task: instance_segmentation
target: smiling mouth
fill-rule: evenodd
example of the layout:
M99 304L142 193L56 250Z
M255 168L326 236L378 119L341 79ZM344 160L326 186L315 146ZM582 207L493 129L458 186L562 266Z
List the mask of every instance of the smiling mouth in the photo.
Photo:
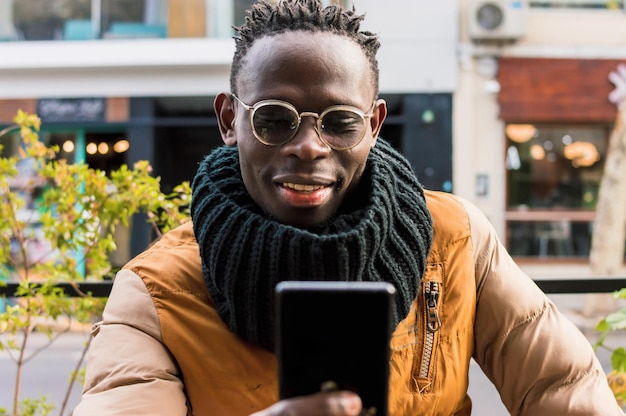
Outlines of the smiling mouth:
M299 184L295 183L282 183L282 186L299 192L313 192L321 189L325 187L326 186L320 185Z

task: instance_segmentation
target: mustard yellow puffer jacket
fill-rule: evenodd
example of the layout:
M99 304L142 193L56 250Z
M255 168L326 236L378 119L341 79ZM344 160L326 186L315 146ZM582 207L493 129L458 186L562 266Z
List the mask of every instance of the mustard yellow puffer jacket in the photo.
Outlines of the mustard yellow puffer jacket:
M474 358L497 388L506 407L514 415L542 416L567 415L622 415L589 343L576 327L560 314L552 303L514 263L497 238L494 230L482 214L468 202L448 194L427 191L428 205L433 217L435 233L421 292L408 315L396 328L392 336L389 408L391 415L471 415L471 402L467 394L470 359ZM133 260L118 274L101 323L94 328L95 337L90 350L83 398L73 415L192 415L243 416L267 407L277 400L276 360L272 353L243 341L228 330L213 307L202 276L200 259L192 227L190 222L169 233L150 249Z

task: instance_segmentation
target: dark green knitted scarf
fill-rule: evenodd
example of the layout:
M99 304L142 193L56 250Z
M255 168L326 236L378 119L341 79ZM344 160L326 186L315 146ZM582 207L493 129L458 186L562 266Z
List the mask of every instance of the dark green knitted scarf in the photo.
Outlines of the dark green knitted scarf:
M432 221L425 202L423 190L406 160L386 142L379 138L369 156L360 189L348 199L357 203L339 213L320 229L301 229L280 223L260 209L246 192L240 173L237 148L222 146L208 155L202 162L192 184L193 192L191 208L195 236L199 244L204 278L219 315L234 333L273 351L274 341L274 286L284 280L389 281L397 290L394 315L395 325L405 318L417 293L432 240Z

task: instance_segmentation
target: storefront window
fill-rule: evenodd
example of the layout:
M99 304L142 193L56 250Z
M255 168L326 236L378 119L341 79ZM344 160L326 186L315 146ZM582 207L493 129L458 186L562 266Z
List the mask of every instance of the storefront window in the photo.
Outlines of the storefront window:
M63 24L65 19L88 19L90 13L88 4L89 0L87 0L87 7L86 11L78 1L56 0L41 1L35 0L8 0L13 3L13 8L12 12L13 20L13 24L21 40L46 40L61 39L63 35Z
M195 1L173 0L0 0L0 41L81 40L139 38L193 38L204 37L231 38L234 33L232 26L241 26L245 21L245 13L256 0L199 0ZM348 7L352 4L351 0L323 0L324 5L338 4Z
M9 0L2 3L0 12L5 12L4 19L0 18L0 34L7 33L0 40L84 40L100 38L166 37L167 31L166 25L167 0Z
M509 182L508 206L536 208L541 207L581 209L595 209L598 187L601 178L607 143L607 129L603 127L568 127L509 124L507 128L507 146L506 164Z
M609 126L575 126L508 124L506 128L507 142L506 154L507 186L507 237L509 249L515 256L587 256L589 252L592 225L605 158L609 132Z

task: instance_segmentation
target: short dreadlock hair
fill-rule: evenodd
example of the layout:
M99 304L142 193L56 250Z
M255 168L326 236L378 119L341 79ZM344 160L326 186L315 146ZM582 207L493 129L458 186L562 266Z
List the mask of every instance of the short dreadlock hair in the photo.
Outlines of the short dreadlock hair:
M261 0L253 5L247 12L245 22L242 26L234 28L238 34L235 38L235 50L231 68L230 81L231 92L236 93L236 80L243 63L244 58L255 41L266 36L271 36L291 31L328 32L347 37L357 43L361 48L369 61L373 76L375 92L378 93L378 84L379 72L376 54L380 46L378 36L368 31L360 31L360 24L365 15L357 15L355 9L348 10L336 5L324 7L320 0L280 0L276 2Z

